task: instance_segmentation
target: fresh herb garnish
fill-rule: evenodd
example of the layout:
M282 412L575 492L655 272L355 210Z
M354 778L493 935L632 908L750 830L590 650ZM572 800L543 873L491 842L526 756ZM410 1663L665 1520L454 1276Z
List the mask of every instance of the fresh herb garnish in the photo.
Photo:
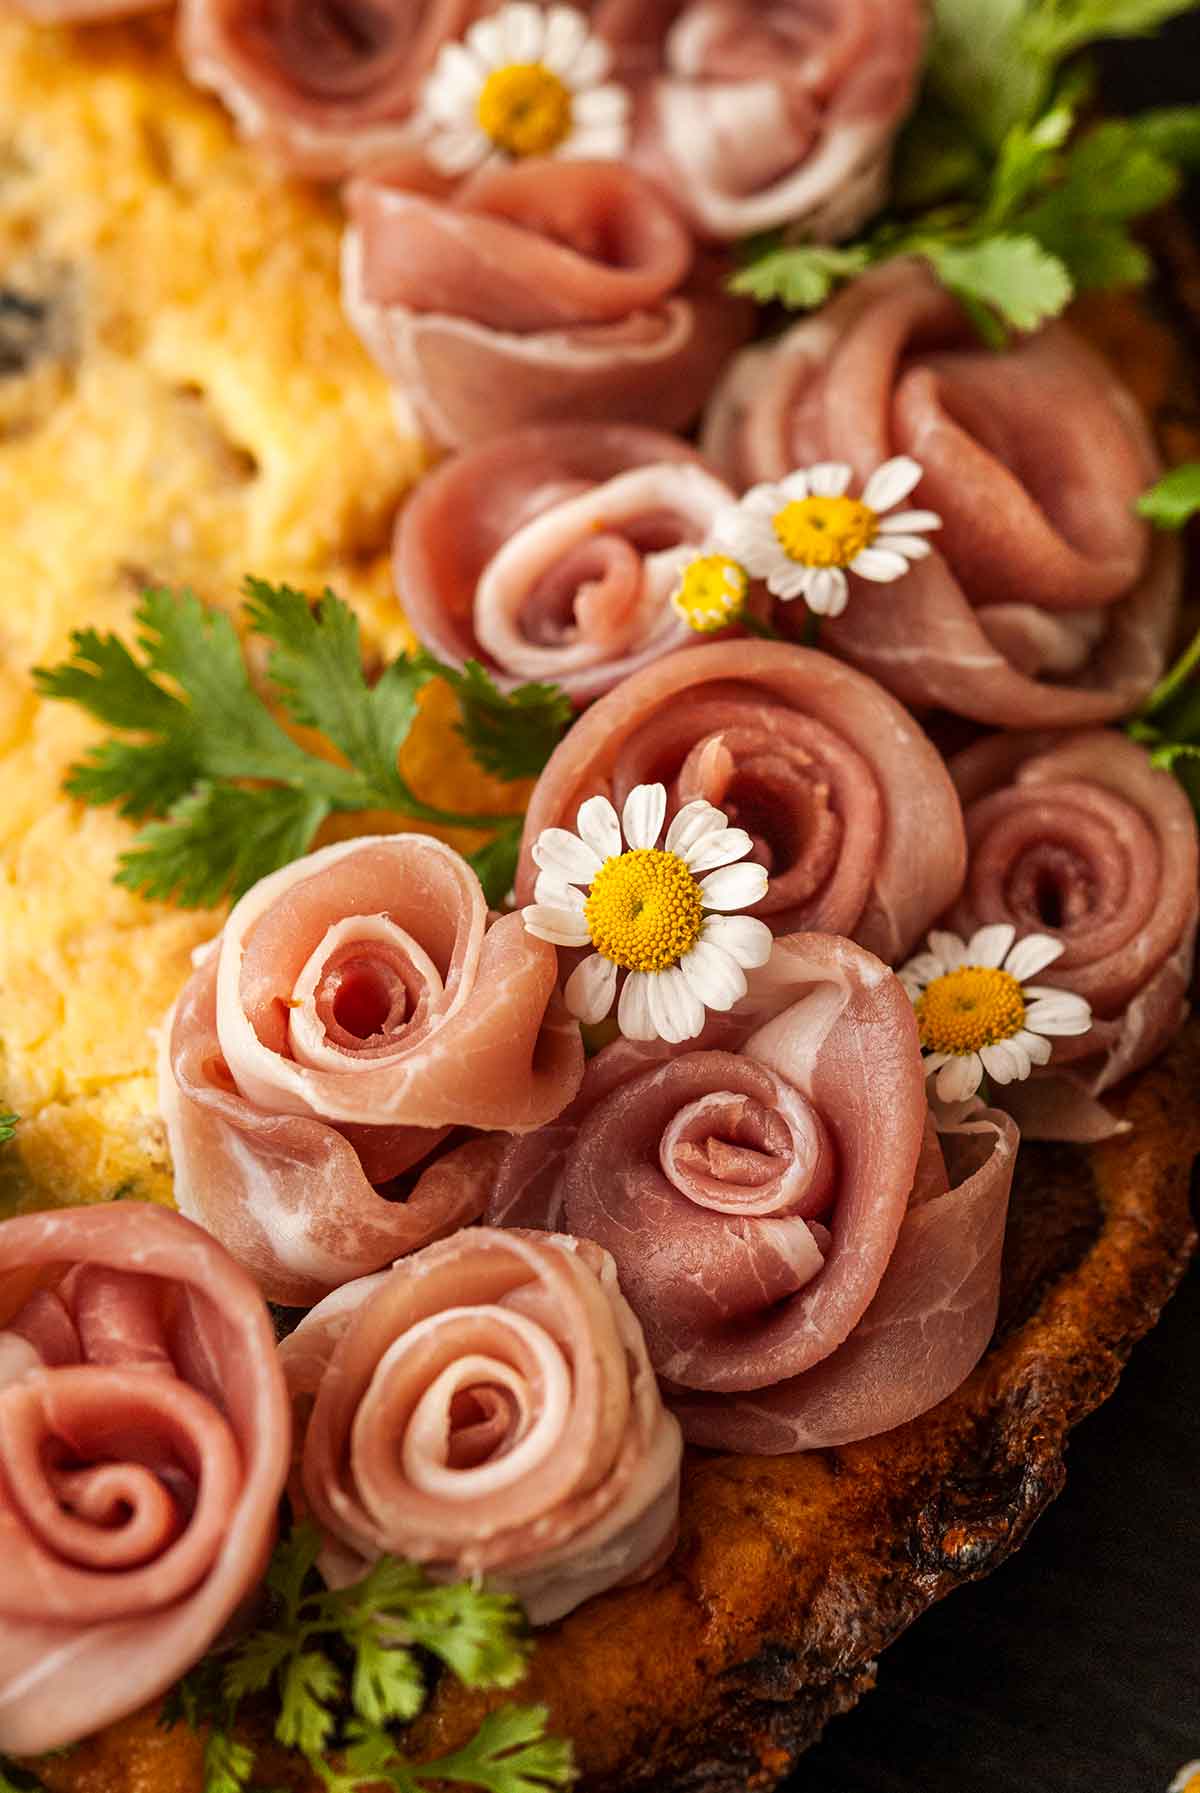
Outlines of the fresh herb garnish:
M1200 630L1191 640L1124 728L1129 735L1146 746L1155 767L1172 773L1180 780L1200 818L1200 681L1195 676L1200 665ZM1177 532L1200 511L1200 463L1190 462L1174 468L1142 495L1136 506L1138 513L1160 528Z
M789 242L779 233L748 245L733 287L760 300L803 310L823 303L837 284L870 266L904 254L924 257L964 305L986 340L1000 346L1010 330L1028 330L1059 314L1078 290L1142 284L1150 275L1150 259L1131 233L1134 222L1169 201L1179 187L1182 169L1200 165L1200 108L1176 107L1075 129L1092 87L1087 68L1062 71L1065 60L1099 39L1142 35L1189 8L1194 0L937 0L929 66L921 101L898 146L891 209L875 221L861 241L836 247Z
M45 697L76 703L122 736L95 746L67 775L66 790L89 805L115 804L122 815L144 824L134 847L121 856L115 881L148 897L200 908L241 894L259 879L305 853L324 820L337 811L386 810L429 824L468 827L497 833L474 859L492 903L500 903L511 884L520 823L511 816L451 812L422 801L399 770L399 755L417 715L421 690L433 677L444 676L459 695L464 737L482 768L508 780L537 774L571 718L570 702L556 688L536 683L504 695L476 663L458 673L424 653L398 656L371 682L364 671L357 618L331 591L315 601L288 587L251 578L246 584L248 630L270 643L267 671L288 722L321 735L341 759L314 751L288 734L251 682L234 622L188 593L149 590L137 611L139 659L118 637L86 629L73 634L71 658L61 666L35 671L36 686Z
M410 1723L428 1699L428 1664L439 1662L470 1688L512 1688L524 1675L530 1650L519 1606L512 1599L465 1584L435 1585L413 1563L386 1556L358 1583L340 1590L326 1589L314 1570L321 1540L315 1528L305 1523L277 1548L266 1580L274 1608L269 1621L225 1654L207 1658L182 1680L164 1705L160 1721L168 1728L181 1721L205 1730L205 1793L243 1793L254 1777L255 1749L233 1734L241 1701L267 1694L276 1705L275 1739L301 1756L332 1793L348 1793L384 1782L398 1793L412 1793L431 1784L488 1789L490 1793L540 1793L569 1785L575 1776L570 1744L546 1736L545 1708L504 1706L486 1716L470 1742L450 1755L421 1763L401 1758L388 1727Z
M1159 528L1173 531L1182 529L1190 519L1200 513L1200 462L1188 462L1175 467L1142 495L1137 504L1138 513Z
M9 1112L0 1112L0 1144L6 1143L14 1137L20 1118L17 1114Z

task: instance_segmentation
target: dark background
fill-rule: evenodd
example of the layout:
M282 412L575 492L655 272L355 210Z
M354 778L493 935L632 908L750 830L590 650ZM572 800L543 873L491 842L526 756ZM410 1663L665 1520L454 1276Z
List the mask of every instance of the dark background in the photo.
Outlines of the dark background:
M787 1793L1164 1793L1181 1765L1200 1756L1200 1264L1148 1339L1137 1348L1115 1396L1073 1434L1066 1491L1038 1524L1026 1547L986 1581L955 1594L924 1617L880 1661L879 1686L853 1714L836 1721L787 1784ZM1122 43L1106 59L1106 91L1114 111L1200 100L1200 13L1197 9L1152 42ZM1200 194L1193 190L1190 210L1200 228Z

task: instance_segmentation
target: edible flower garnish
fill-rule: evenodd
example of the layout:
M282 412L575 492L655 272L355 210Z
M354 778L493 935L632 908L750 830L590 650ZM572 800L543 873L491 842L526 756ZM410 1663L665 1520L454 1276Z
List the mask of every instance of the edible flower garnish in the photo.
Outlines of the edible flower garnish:
M1185 1764L1171 1782L1168 1793L1200 1793L1200 1759Z
M1090 1006L1083 998L1061 989L1024 983L1062 956L1063 943L1043 934L1029 934L1018 941L1012 924L993 924L979 929L968 942L952 932L930 932L927 951L915 957L898 973L914 1004L927 1072L936 1075L936 1095L944 1102L965 1101L976 1094L985 1074L1000 1085L1026 1079L1034 1066L1049 1062L1052 1037L1085 1035L1093 1025Z
M431 132L425 147L429 159L444 175L459 176L489 160L547 156L612 160L623 155L628 139L629 95L622 87L606 82L611 60L608 46L591 33L585 15L570 5L541 6L517 0L470 27L463 42L444 46L424 87L423 106Z
M742 863L754 845L746 831L729 827L726 815L701 798L686 804L672 820L662 849L658 845L666 814L666 788L658 784L635 787L620 814L604 796L587 799L577 813L577 835L563 828L544 829L532 848L539 870L534 903L523 911L526 930L558 946L596 948L570 975L564 990L568 1008L580 1020L594 1025L611 1013L620 970L626 973L618 1004L618 1024L625 1037L679 1043L702 1032L706 1010L728 1011L747 993L746 969L765 964L773 947L770 929L757 919L728 913L755 905L766 893L768 878L762 866Z
M716 632L741 620L744 614L750 581L746 569L737 561L724 554L706 549L684 568L680 585L672 594L671 602L676 611L689 627L700 634Z
M801 596L814 614L836 616L845 610L849 596L848 573L879 583L899 579L913 562L931 553L925 533L940 527L940 518L929 510L909 510L886 516L921 481L922 467L910 457L898 455L874 470L857 499L847 495L853 470L845 463L825 463L793 472L778 484L758 484L715 522L714 541L753 577L765 579L769 590L784 602Z

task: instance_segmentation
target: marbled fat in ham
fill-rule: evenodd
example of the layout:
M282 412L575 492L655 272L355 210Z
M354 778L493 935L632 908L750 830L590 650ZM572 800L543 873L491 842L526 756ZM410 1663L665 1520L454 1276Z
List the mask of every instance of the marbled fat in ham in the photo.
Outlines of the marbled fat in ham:
M456 666L479 657L504 687L539 678L557 683L582 705L695 637L669 601L686 566L733 495L684 442L656 431L615 423L586 429L560 423L506 433L450 460L426 479L401 513L396 539L395 580L406 614L423 644Z
M270 0L183 0L179 25L181 50L189 77L219 94L245 133L298 173L336 178L381 158L416 150L421 132L414 121L422 86L443 46L459 37L486 8L477 0Z
M164 1045L159 1097L172 1148L179 1206L214 1232L273 1300L302 1305L476 1219L487 1196L487 1159L480 1143L470 1145L452 1177L437 1159L420 1168L453 1127L525 1131L552 1119L574 1096L584 1069L579 1030L560 1004L555 951L526 933L519 916L491 919L476 875L453 850L423 835L363 838L322 850L261 881L235 907L215 949L201 959L179 1000Z
M751 333L754 310L725 290L725 265L710 255L697 255L686 229L668 202L631 169L616 163L529 160L516 165L486 167L446 198L416 192L380 177L353 183L347 194L350 223L344 254L345 309L367 346L436 442L458 448L525 424L561 420L584 424L608 419L682 429L700 412L724 364Z
M202 1656L263 1575L290 1458L290 1413L269 1315L251 1280L208 1235L178 1215L143 1203L128 1202L30 1215L0 1223L0 1713L0 1752L24 1756L59 1749L151 1701Z
M911 454L925 470L912 501L942 517L933 552L892 587L852 579L851 603L843 616L823 623L822 639L914 707L934 706L1004 727L1055 727L1108 721L1130 711L1161 675L1181 588L1179 543L1150 529L1134 515L1133 502L1161 469L1138 404L1109 367L1064 324L1054 323L999 354L981 344L954 300L920 264L901 260L861 277L828 306L772 344L747 350L733 365L709 408L705 450L738 489L826 460L849 462L861 481L892 454ZM802 606L779 606L782 626L793 626Z
M1191 804L1175 777L1154 768L1145 749L1120 733L1090 729L1063 734L1013 734L985 739L954 758L950 767L964 804L969 850L967 881L948 923L966 936L981 925L1008 921L1022 934L1039 931L1062 941L1065 952L1036 982L1073 991L1091 1003L1095 1020L1090 1034L1054 1040L1052 1061L1027 1081L996 1092L1030 1137L1090 1140L1110 1135L1117 1123L1099 1098L1125 1077L1146 1065L1170 1039L1186 1015L1197 921L1198 834Z
M785 936L738 1011L714 1021L699 1050L674 1055L665 1046L617 1042L593 1060L576 1103L546 1132L502 1149L487 1218L494 1224L554 1224L604 1245L616 1261L623 1291L644 1326L650 1357L691 1442L775 1454L862 1439L914 1417L955 1389L982 1355L994 1325L1000 1280L1000 1252L1018 1134L1009 1117L987 1112L939 1141L930 1124L915 1019L904 988L878 960L846 940L824 935Z
M677 1532L681 1444L678 1426L664 1410L637 1322L619 1290L613 1260L590 1242L529 1232L475 1229L429 1247L389 1271L346 1286L313 1310L281 1346L281 1358L298 1410L308 1414L295 1497L326 1533L321 1569L332 1586L355 1580L384 1552L415 1559L441 1580L479 1575L519 1596L534 1624L550 1622L607 1587L644 1578L667 1557Z
M960 889L966 853L960 809L943 761L909 714L873 681L824 654L772 641L735 640L681 650L628 678L581 717L549 760L530 799L517 882L518 901L531 902L537 873L530 850L546 827L573 827L580 803L592 794L607 794L619 808L638 783L664 782L671 814L691 799L706 798L754 837L756 857L772 874L767 895L754 911L778 934L806 928L848 935L893 964L903 957Z
M885 199L894 135L912 103L923 43L922 10L915 0L692 0L687 4L636 6L619 0L597 7L596 27L614 42L632 73L638 119L632 155L683 206L699 234L728 241L783 225L798 225L809 238L833 240L850 235Z

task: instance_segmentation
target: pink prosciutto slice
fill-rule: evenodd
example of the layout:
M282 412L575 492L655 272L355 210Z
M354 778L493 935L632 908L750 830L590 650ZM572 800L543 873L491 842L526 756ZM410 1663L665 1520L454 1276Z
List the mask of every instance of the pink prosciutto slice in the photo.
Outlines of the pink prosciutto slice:
M23 1757L62 1747L130 1713L158 1695L202 1656L261 1578L274 1537L276 1514L290 1459L290 1414L269 1316L255 1285L212 1238L178 1215L139 1202L27 1215L0 1224L0 1727L0 1751Z
M539 1216L612 1252L625 1294L644 1328L650 1356L691 1442L772 1454L847 1442L912 1419L956 1388L980 1358L995 1323L1002 1238L1018 1134L1009 1118L988 1112L939 1143L930 1126L915 1021L905 990L880 962L848 941L824 935L793 935L777 941L774 956L740 1011L715 1023L705 1049L671 1056L666 1048L618 1042L594 1059L576 1104L544 1133L505 1147L499 1160L488 1220L529 1224Z
M479 657L504 687L535 679L555 681L582 705L694 638L669 601L682 573L733 494L683 441L631 425L607 424L588 429L559 424L508 432L450 460L424 481L401 515L396 538L395 580L406 614L420 640L440 657L458 665Z
M476 0L202 0L183 0L179 20L180 48L191 79L218 92L246 136L260 143L294 172L337 178L380 158L416 151L421 132L414 119L422 85L443 47L460 36L487 7Z
M1159 473L1159 462L1138 406L1107 365L1064 324L1054 324L999 354L979 343L956 303L919 263L898 261L860 278L831 304L769 346L748 350L735 362L713 401L706 424L705 450L739 489L824 460L849 463L860 482L892 454L910 454L925 470L912 501L942 516L933 553L891 587L856 579L845 615L822 624L822 639L914 707L933 706L1006 727L1066 726L1107 721L1129 712L1154 684L1164 665L1180 590L1180 545L1137 519L1133 500ZM781 607L780 620L791 627L799 607Z
M484 168L446 199L405 189L404 176L358 181L347 192L350 221L344 260L344 295L348 313L367 346L437 442L458 448L531 422L619 420L682 429L700 412L726 360L751 334L753 311L724 289L724 268L710 256L698 256L673 207L631 169L618 164L535 160Z
M668 789L668 816L693 799L705 797L755 838L755 857L772 875L767 895L754 911L778 934L804 929L849 935L891 963L902 957L959 891L966 858L960 808L942 759L908 713L871 680L822 653L767 641L734 640L684 649L631 676L582 715L550 759L530 799L517 882L518 902L532 902L536 871L530 849L546 827L573 827L580 803L600 792L620 806L636 784L661 781Z
M633 83L639 106L633 158L682 205L699 233L729 241L786 224L799 226L806 236L829 240L849 235L883 202L894 136L912 101L923 42L922 10L915 0L696 0L684 5L633 7L619 2L598 8L597 27L623 48L629 68L650 65L651 73Z
M1000 1094L1029 1137L1086 1140L1108 1137L1118 1124L1098 1097L1155 1057L1186 1017L1198 913L1198 831L1189 799L1172 775L1154 768L1145 749L1122 734L1099 730L1001 736L979 742L951 761L951 771L964 803L969 849L968 877L949 924L966 935L985 923L1009 922L1021 933L1041 932L1063 942L1064 952L1037 982L1072 991L1091 1003L1095 1020L1090 1034L1055 1041L1051 1064Z
M13 8L16 13L40 24L88 23L124 17L161 9L170 4L170 0L13 0Z
M555 950L525 933L519 915L491 920L476 875L453 850L426 836L398 835L357 840L324 849L261 881L234 908L216 948L201 958L178 1003L165 1040L159 1092L175 1163L177 1200L182 1210L214 1232L273 1300L302 1305L475 1219L486 1200L485 1156L477 1145L451 1172L437 1159L403 1183L455 1127L525 1131L549 1121L573 1098L584 1069L579 1031L557 997Z
M612 1259L587 1241L529 1232L476 1229L434 1245L381 1274L347 1286L318 1306L283 1344L280 1355L298 1412L308 1413L295 1498L322 1526L328 1543L320 1565L331 1586L358 1579L383 1552L421 1561L440 1580L480 1575L519 1596L534 1624L548 1623L609 1586L642 1579L663 1561L675 1542L682 1443L678 1427L663 1408L637 1321L620 1292Z

